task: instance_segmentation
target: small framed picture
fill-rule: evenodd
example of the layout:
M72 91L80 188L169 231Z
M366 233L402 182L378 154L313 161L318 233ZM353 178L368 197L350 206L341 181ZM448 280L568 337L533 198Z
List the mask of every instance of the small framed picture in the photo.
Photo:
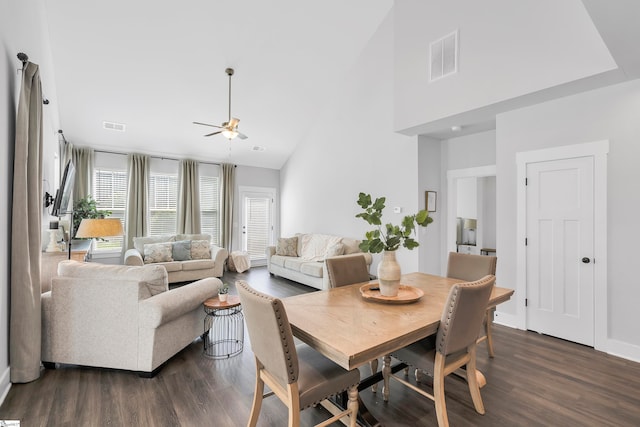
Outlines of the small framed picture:
M435 191L426 191L425 194L425 209L429 212L436 212L437 208L437 192Z

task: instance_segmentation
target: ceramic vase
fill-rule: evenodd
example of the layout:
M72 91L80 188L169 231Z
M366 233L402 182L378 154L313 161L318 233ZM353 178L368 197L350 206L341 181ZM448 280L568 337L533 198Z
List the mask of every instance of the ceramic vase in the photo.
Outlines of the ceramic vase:
M222 302L226 302L227 300L227 298L228 294L224 293L226 294L219 294L218 296L220 301Z
M388 296L392 297L397 296L400 283L401 269L396 259L396 251L384 251L382 260L378 265L377 272L381 296Z

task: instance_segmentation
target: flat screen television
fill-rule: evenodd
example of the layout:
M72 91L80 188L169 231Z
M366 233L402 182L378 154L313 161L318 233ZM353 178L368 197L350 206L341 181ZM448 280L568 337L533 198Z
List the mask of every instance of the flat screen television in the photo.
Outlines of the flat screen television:
M65 167L60 186L56 194L52 210L52 216L60 216L69 212L69 204L73 190L75 178L75 168L73 162L69 159Z

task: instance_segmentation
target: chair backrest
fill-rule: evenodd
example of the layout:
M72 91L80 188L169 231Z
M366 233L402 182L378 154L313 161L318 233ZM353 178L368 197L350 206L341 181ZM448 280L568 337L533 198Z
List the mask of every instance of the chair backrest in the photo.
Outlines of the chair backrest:
M436 350L445 356L458 352L475 343L484 318L490 296L495 282L495 275L486 275L482 279L472 282L455 284L450 291L442 315L436 339Z
M365 257L361 254L356 256L352 256L330 257L325 260L327 269L330 286L333 288L361 282L366 282L370 280L369 272Z
M447 277L454 278L466 281L475 281L487 275L495 275L497 260L497 256L488 256L458 253L450 251L448 261Z
M257 291L244 281L237 281L236 286L240 298L253 352L266 371L270 373L285 389L287 384L296 383L298 376L298 359L292 332L284 306L281 300Z

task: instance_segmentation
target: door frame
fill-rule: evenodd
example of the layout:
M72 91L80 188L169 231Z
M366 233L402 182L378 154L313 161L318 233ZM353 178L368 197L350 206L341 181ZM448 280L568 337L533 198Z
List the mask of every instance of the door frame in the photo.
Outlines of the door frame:
M274 187L242 186L238 186L238 205L239 211L238 234L240 237L240 245L239 249L242 249L244 245L244 236L242 230L245 219L244 195L247 193L258 193L269 194L272 198L270 217L271 221L271 231L268 245L273 245L275 240L276 226L277 221L275 216L277 211L276 202L277 204L277 189ZM254 260L253 263L254 266L266 265L266 253L264 260Z
M457 252L456 241L456 223L457 201L457 183L458 179L467 178L482 178L492 176L496 177L496 165L485 166L461 169L453 169L447 171L447 229L445 241L445 253L453 252ZM446 275L447 267L447 255L442 259L441 272L442 275Z
M517 246L516 285L515 297L517 305L516 322L519 329L527 330L526 300L527 292L526 272L527 270L525 241L526 237L526 187L525 183L527 164L580 157L592 157L594 161L594 225L598 225L594 230L594 348L601 351L607 352L608 311L607 254L607 155L609 151L609 140L591 142L516 153L517 173Z

